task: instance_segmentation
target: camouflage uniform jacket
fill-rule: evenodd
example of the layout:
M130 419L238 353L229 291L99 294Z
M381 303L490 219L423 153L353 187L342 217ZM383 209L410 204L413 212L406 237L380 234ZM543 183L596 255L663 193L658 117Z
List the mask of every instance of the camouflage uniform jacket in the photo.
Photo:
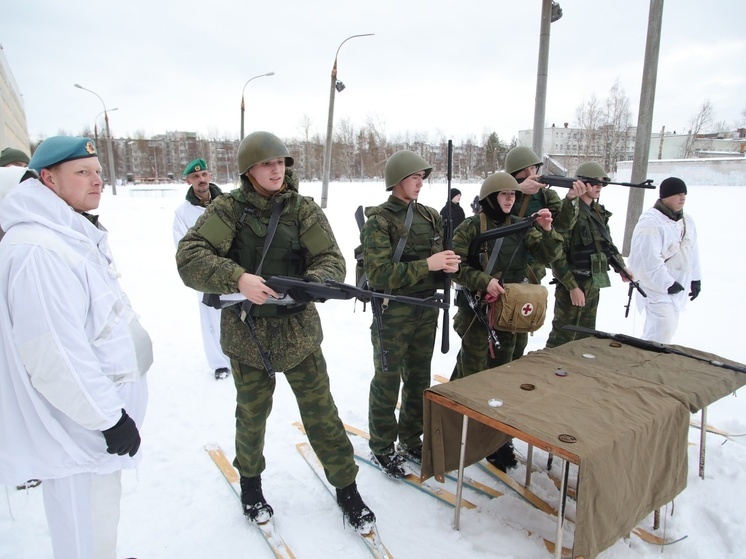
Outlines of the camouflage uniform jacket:
M400 238L407 233L404 224L408 204L391 195L384 204L366 209L367 220L360 235L364 258L365 273L372 288L379 291L391 290L392 294L428 297L443 284L443 275L429 270L426 260L429 256L443 250L442 225L441 217L437 210L414 202L413 218L403 253L398 263L393 262L393 256Z
M579 287L578 278L586 278L590 280L595 274L597 287L603 287L609 284L605 253L613 254L623 263L622 257L617 248L604 237L599 228L604 227L607 239L611 239L608 223L612 213L606 210L604 206L594 201L590 206L581 200L577 221L573 229L565 234L562 256L552 263L552 269L554 276L568 291ZM599 269L592 271L592 260L599 258Z
M198 291L221 294L237 293L237 279L247 270L226 256L230 251L240 226L238 222L247 204L257 209L245 219L244 227L252 227L257 234L266 235L268 222L273 208L282 198L286 202L280 220L289 220L297 224L303 261L302 276L321 280L328 279L344 281L346 270L344 258L337 244L327 218L321 209L311 198L298 194L297 182L289 169L285 177L287 189L269 199L263 198L245 184L228 195L217 198L180 242L176 257L179 274L186 285ZM269 352L272 364L277 371L285 371L295 366L320 346L323 336L320 320L314 304L309 302L302 311L296 314L254 318L258 338ZM248 334L247 327L232 307L223 309L221 323L221 347L228 356L252 367L263 368L258 350ZM255 250L261 254L262 246L257 246Z
M469 255L470 244L481 232L480 216L470 216L454 231L453 246L454 250L461 258L460 270L454 276L455 281L470 291L485 290L492 277L500 277L505 283L519 283L527 281L527 257L529 253L534 259L542 264L549 264L561 255L563 238L554 229L547 231L536 225L530 227L523 238L522 247L517 247L515 234L504 238L492 275L487 274L478 260L479 255ZM480 251L488 259L495 241L488 241L480 246ZM524 221L520 217L510 216L508 225ZM487 230L499 226L484 215L487 220Z

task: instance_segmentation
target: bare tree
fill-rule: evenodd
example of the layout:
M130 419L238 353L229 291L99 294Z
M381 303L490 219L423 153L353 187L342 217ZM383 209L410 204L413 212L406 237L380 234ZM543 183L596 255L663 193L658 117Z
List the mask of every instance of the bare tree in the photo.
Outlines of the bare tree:
M697 135L705 132L712 122L713 118L714 109L710 100L706 99L701 106L698 112L690 122L689 133L686 141L682 149L681 157L685 159L690 158L695 155L695 142Z
M312 164L309 158L309 148L312 120L308 114L304 113L299 122L298 127L302 133L303 153L303 165L301 166L302 178L307 179L313 175L312 168Z
M338 173L347 177L351 180L355 174L355 130L349 118L345 118L338 121L334 138L336 145L332 152L333 160L333 167L336 167Z
M603 110L601 105L594 92L588 100L583 102L576 110L577 127L579 130L579 135L577 143L577 156L580 161L598 158L599 154L599 130L601 126L603 117Z
M616 171L616 162L622 159L627 159L632 155L628 151L628 144L631 132L631 113L629 107L629 100L618 79L609 91L609 95L606 101L604 120L601 137L603 148L603 165L607 172Z

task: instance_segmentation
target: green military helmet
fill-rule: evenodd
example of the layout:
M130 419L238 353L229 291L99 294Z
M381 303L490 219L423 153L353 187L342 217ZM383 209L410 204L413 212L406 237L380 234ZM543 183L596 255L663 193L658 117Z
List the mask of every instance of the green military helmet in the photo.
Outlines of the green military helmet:
M251 167L256 164L272 159L284 157L287 167L291 167L294 163L294 159L290 154L286 146L278 137L271 133L263 131L256 131L244 137L239 146L238 151L238 161L239 171L242 176Z
M576 171L576 176L579 177L602 179L607 181L610 180L602 166L596 162L590 161L581 164Z
M425 179L429 176L433 168L426 160L416 153L408 150L400 150L391 155L388 159L385 166L385 182L387 191L391 190L400 182L407 177L417 172L421 171L425 172Z
M518 190L519 186L517 180L512 175L505 172L498 172L488 176L483 182L480 189L479 200L484 200L491 194L507 190Z
M530 166L535 166L538 168L543 164L542 160L529 148L524 146L516 146L507 153L505 161L505 171L512 175Z

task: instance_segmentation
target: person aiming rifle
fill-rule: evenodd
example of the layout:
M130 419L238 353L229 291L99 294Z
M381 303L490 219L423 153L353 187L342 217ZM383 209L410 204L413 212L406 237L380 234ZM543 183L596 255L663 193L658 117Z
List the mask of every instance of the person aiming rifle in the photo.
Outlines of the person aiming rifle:
M409 150L395 152L387 161L385 167L385 187L391 194L385 203L365 210L367 218L360 235L365 275L373 291L430 300L443 285L443 273L454 273L458 270L459 258L453 251L443 249L443 227L440 214L436 209L421 205L417 202L424 180L431 174L432 166L419 155ZM390 299L381 311L382 323L371 325L371 339L374 351L374 375L370 385L369 404L370 448L376 462L385 474L394 477L404 477L402 454L414 460L421 459L421 438L423 431L423 392L430 386L432 357L437 326L438 309L422 306L415 306ZM384 370L379 357L384 346L388 371ZM397 420L396 409L400 386L402 406Z
M634 281L634 277L625 264L611 238L608 222L612 214L598 202L602 189L610 181L605 171L597 162L585 162L578 167L576 175L593 179L588 182L576 180L584 189L584 194L580 196L578 218L572 229L565 234L562 256L552 263L555 285L555 302L553 323L546 347L551 348L586 336L580 332L562 329L566 324L594 329L596 320L600 289L611 285L608 273L609 266L619 273L624 282Z
M561 234L571 229L577 217L578 207L578 197L584 192L584 188L570 188L563 199L540 180L539 171L543 164L542 159L527 146L516 146L506 154L505 163L505 171L515 178L519 186L516 192L516 201L510 213L519 217L531 216L543 208L547 208L551 212L553 220L552 225L555 230ZM535 283L539 283L546 276L546 266L535 261L529 256L529 265L533 274Z

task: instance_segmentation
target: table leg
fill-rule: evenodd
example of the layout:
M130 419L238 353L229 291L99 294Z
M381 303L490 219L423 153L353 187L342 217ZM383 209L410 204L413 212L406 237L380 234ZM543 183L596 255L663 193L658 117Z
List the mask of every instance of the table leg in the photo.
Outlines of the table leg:
M706 437L707 431L707 408L706 406L701 409L701 420L700 441L699 464L699 477L704 480L705 470Z
M565 515L569 476L569 464L567 460L562 460L561 475L560 502L557 517L557 528L555 540L555 559L561 559L562 555L562 547L563 531Z
M469 417L463 414L462 425L462 432L460 452L458 473L457 482L457 487L456 504L454 516L454 530L460 530L460 514L462 495L464 471L465 457L467 437L468 425Z
M530 486L532 470L533 451L534 445L529 443L528 448L526 460L526 468L525 487L529 488Z

